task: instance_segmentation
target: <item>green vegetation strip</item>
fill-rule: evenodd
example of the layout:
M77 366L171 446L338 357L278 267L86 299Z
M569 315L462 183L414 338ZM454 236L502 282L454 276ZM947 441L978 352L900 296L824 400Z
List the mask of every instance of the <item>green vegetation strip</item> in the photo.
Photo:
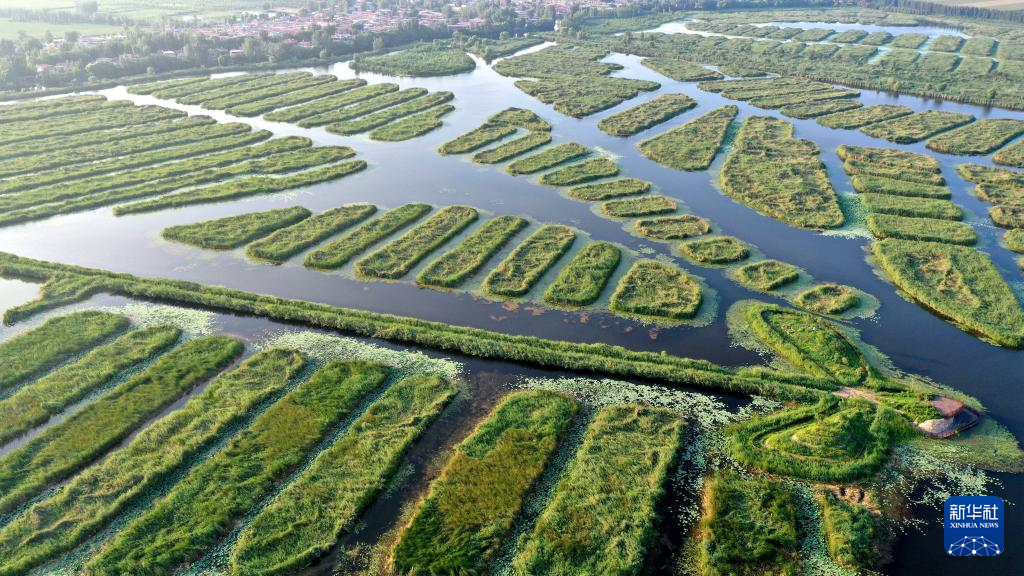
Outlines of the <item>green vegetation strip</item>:
M587 182L594 180L618 175L619 167L610 159L603 157L599 157L563 167L543 175L539 181L543 184L554 186L570 186Z
M297 93L315 87L330 83L334 83L335 77L328 75L315 75L303 74L302 76L289 81L278 82L271 85L237 94L206 100L202 106L209 109L223 110L260 101L264 99Z
M628 218L669 213L673 212L678 208L678 204L669 197L658 195L650 195L634 198L625 198L603 202L600 207L601 212L607 216L617 218Z
M277 230L294 224L308 218L311 214L307 209L300 207L292 207L260 212L249 213L186 225L175 226L164 229L162 236L167 239L203 248L224 250L236 248L268 235Z
M472 158L474 162L485 164L494 164L504 162L551 142L552 138L550 132L535 132L502 144L498 146L476 153Z
M740 240L731 236L712 236L704 238L699 238L683 242L679 247L681 254L689 260L703 265L719 265L731 263L746 259L750 254L749 248Z
M307 102L346 92L366 85L366 81L361 79L349 79L340 81L330 81L326 83L288 92L272 97L267 97L243 104L234 105L226 109L227 113L236 116L251 117L260 115L281 108L303 104Z
M930 218L952 220L961 220L964 213L960 207L947 200L917 197L886 195L888 194L862 194L860 197L866 208L872 213L919 218Z
M735 150L728 157L722 169L720 177L723 192L760 212L790 225L813 229L827 229L841 226L845 219L824 165L818 157L819 148L812 142L793 138L793 124L774 118L754 116L745 120L737 137Z
M418 375L404 378L392 386L357 419L341 437L321 453L305 471L282 491L242 531L231 557L232 572L237 574L264 575L293 572L305 566L331 549L342 534L353 529L359 515L387 485L388 480L397 470L405 452L439 414L455 391L450 383L438 376Z
M525 539L512 564L523 574L636 574L643 566L647 548L653 543L656 534L654 524L660 499L682 441L683 423L672 411L633 405L611 405L600 410L589 427L577 454L563 478L555 488L552 498Z
M0 365L0 391L12 388L69 360L128 328L129 320L122 316L98 311L83 311L51 319L39 327L0 343L0 357L5 359Z
M58 369L18 391L10 397L0 401L0 421L4 421L4 427L0 431L0 445L43 423L69 406L113 380L116 376L157 355L176 342L181 331L171 326L157 326L130 332L109 344L96 348L77 361Z
M301 119L297 123L300 127L308 128L335 124L357 118L416 99L427 95L427 90L422 88L410 88L401 91L384 93L378 96L341 108L330 108L326 111L311 117Z
M651 188L651 182L633 178L622 178L591 184L587 184L573 187L568 190L568 195L572 198L583 201L597 201L626 196L632 196L647 193Z
M293 123L323 114L333 110L343 109L348 106L386 94L397 91L398 85L390 83L383 83L359 87L334 96L319 99L303 104L273 111L264 115L264 119L269 121Z
M143 373L126 381L98 400L0 459L0 513L7 513L51 483L71 475L123 439L135 429L183 394L201 383L233 361L243 351L240 343L226 337L211 337L190 341L162 357Z
M325 127L328 132L344 135L351 135L365 132L418 112L421 112L452 100L454 96L452 92L434 92L401 104L349 121L333 123Z
M536 483L572 420L577 408L574 399L547 391L525 391L510 393L456 450L408 526L404 529L394 551L394 564L398 574L443 573L479 574L484 572L510 533L532 486Z
M43 118L50 118L63 115L80 113L109 107L111 103L103 95L93 95L73 96L44 100L33 100L4 106L0 113L0 119L4 122L13 122Z
M928 309L951 321L966 331L979 335L997 344L1013 348L1024 348L1024 312L1015 295L991 261L984 253L969 247L938 243L887 239L872 243L872 252L888 278L905 293Z
M682 82L695 82L709 80L715 80L723 78L722 74L699 65L686 62L677 58L643 58L640 63L646 67L674 80Z
M527 220L517 216L500 216L489 220L458 245L431 262L417 277L417 283L423 286L453 288L460 285L477 272L515 236L529 224Z
M1011 119L983 119L967 126L942 134L930 139L926 145L929 149L949 154L964 155L987 155L997 150L1018 136L1024 133L1024 121Z
M565 306L585 306L591 304L597 300L620 263L621 257L621 250L613 244L606 242L593 242L582 249L561 269L557 277L544 294L544 300L551 304Z
M416 77L435 76L443 76L473 71L476 63L461 49L427 43L421 43L409 48L380 55L355 57L351 62L351 69L358 71L366 71L395 76L412 76Z
M741 574L799 574L799 554L800 547L796 516L796 505L791 487L785 482L768 478L746 478L734 472L723 472L711 477L705 488L703 514L699 526L699 540L696 563L697 573L703 576L713 576L730 573Z
M829 128L842 129L856 129L873 124L906 116L913 114L913 110L907 107L899 105L887 105L883 104L855 109L821 116L816 119L818 123Z
M263 176L249 177L207 187L172 194L156 199L119 206L115 210L116 215L122 215L162 210L199 204L231 200L256 195L269 194L297 188L307 187L341 178L363 170L368 165L362 160L352 160L290 175L277 177ZM324 163L346 156L342 153L327 152L320 154L313 151L305 151L302 159L273 167L273 170L286 169L290 171L301 166L318 166Z
M0 182L0 193L5 194L30 190L34 193L41 193L40 187L57 184L62 185L59 190L50 189L51 195L63 195L67 197L150 181L175 164L170 160L195 159L234 148L258 143L269 138L272 134L267 131L249 131L247 127L240 134L223 136L221 132L232 133L236 124L224 124L208 131L209 139L196 143L103 160L86 164L59 168L8 179Z
M150 124L164 120L184 118L187 113L157 106L118 106L118 107L97 113L61 117L61 121L55 122L47 118L31 121L10 123L0 126L0 142L7 144L53 137L65 137L92 131L99 129L106 131L129 126Z
M929 110L910 115L865 126L861 130L865 135L885 139L895 143L906 144L920 141L942 132L968 124L974 120L973 115L950 112Z
M621 280L611 298L610 309L616 312L648 318L666 320L686 320L694 317L701 304L702 292L701 285L673 265L652 260L640 260L635 263Z
M648 158L667 167L679 170L696 171L707 169L715 158L726 136L728 129L738 112L738 106L727 105L699 117L683 125L638 143L638 149Z
M430 205L413 203L404 205L384 213L347 233L340 238L310 253L305 260L305 266L323 270L340 268L353 258L387 237L408 226L431 210Z
M837 284L819 284L807 289L796 296L794 303L804 309L823 315L838 315L860 305L861 301L859 293L851 287Z
M789 104L781 107L780 111L785 115L801 119L806 119L858 109L864 106L859 101L847 99L832 99L834 100L816 101L794 104Z
M941 219L908 217L885 214L870 214L867 218L868 229L878 238L894 238L966 245L974 245L978 239L973 227L964 223Z
M276 231L267 236L248 245L245 252L250 256L264 261L280 264L302 251L311 247L334 235L346 230L370 217L378 208L369 204L350 204L331 209L306 219L298 223Z
M1015 143L1001 150L992 156L993 161L998 164L1002 164L1020 168L1024 168L1024 140Z
M683 94L663 94L641 104L602 119L598 124L599 129L611 135L623 137L631 136L668 120L696 106L696 101Z
M369 133L369 137L373 140L389 142L404 141L427 133L442 126L443 122L441 118L445 115L454 111L455 107L449 104L443 104L417 114L410 115L395 122L378 127Z
M874 516L865 506L840 499L828 488L819 493L817 500L822 512L822 527L830 557L840 565L856 568L868 568L876 564L878 555L875 543L877 532Z
M126 445L72 479L64 488L20 514L0 530L0 575L21 574L81 544L110 524L119 514L170 479L192 459L250 410L287 385L304 364L301 356L291 351L274 349L256 354L238 368L220 376L182 407L144 429Z
M450 206L442 209L397 239L387 244L380 249L357 262L355 266L357 273L367 278L398 279L405 275L417 264L432 252L446 243L475 221L480 216L474 208L463 206Z
M747 264L737 269L736 276L737 281L748 288L764 292L769 292L798 280L800 276L800 269L793 265L776 260L766 259Z
M228 533L244 513L266 496L295 469L336 424L357 408L360 402L386 379L389 369L378 364L334 362L323 368L257 417L251 424L211 458L190 471L169 493L124 529L89 563L88 570L96 576L149 572L168 572L194 561Z
M484 280L483 287L488 293L500 296L514 297L525 295L556 262L569 250L575 239L576 232L571 228L559 225L545 225L535 232L513 250Z
M940 186L890 178L869 176L856 173L851 180L854 189L863 194L887 195L938 200L945 200L951 197L951 191L944 186Z
M439 152L444 155L464 154L484 147L516 133L517 127L489 121L481 126L461 135L450 141L445 143L439 148Z
M508 165L507 170L510 174L517 175L530 174L551 168L563 163L590 155L590 150L586 147L576 143L564 143L546 149L538 153L518 160Z
M642 237L657 240L678 240L706 234L710 232L710 223L705 219L689 214L675 216L641 219L636 221L633 225L633 229Z
M478 329L262 295L244 291L180 281L145 278L24 258L0 251L0 275L44 283L41 299L9 309L4 313L4 322L10 324L58 305L64 305L101 291L141 299L157 299L186 306L198 306L307 324L311 326L484 358L511 360L543 366L629 377L638 377L789 399L813 400L820 394L806 386L831 390L829 383L777 373L740 374L704 361L654 353L632 351L618 346L576 343L505 334ZM687 285L699 294L699 285L691 281Z

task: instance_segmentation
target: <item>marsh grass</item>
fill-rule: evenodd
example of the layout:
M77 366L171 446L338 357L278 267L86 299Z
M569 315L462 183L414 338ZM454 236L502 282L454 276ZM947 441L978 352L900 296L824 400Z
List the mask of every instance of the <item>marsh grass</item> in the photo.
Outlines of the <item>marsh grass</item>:
M975 118L971 115L944 111L928 110L862 127L861 131L866 135L887 140L895 143L904 144L914 143L923 140L940 133L971 123Z
M6 360L0 363L0 392L7 390L62 364L128 328L130 322L123 316L99 311L82 311L50 319L37 328L9 339L0 343L0 356Z
M543 150L540 152L515 161L508 165L506 169L510 174L517 175L530 174L549 169L564 163L590 155L591 151L585 146L575 143L563 143Z
M963 210L958 206L947 200L922 197L903 196L866 193L859 197L869 212L903 217L940 219L957 221L963 219Z
M461 243L431 262L417 277L417 283L424 286L451 288L457 287L477 272L521 231L530 223L526 219L516 216L500 216L488 220Z
M794 302L797 306L816 313L826 315L838 315L848 311L861 304L862 300L859 292L848 286L828 283L816 285L802 292L795 297Z
M509 393L458 447L408 525L402 532L394 551L394 566L397 574L415 574L432 571L481 573L500 550L503 538L510 533L531 489L540 477L576 413L577 403L569 397L553 392L535 390Z
M455 107L449 104L443 104L426 110L422 112L405 117L391 123L373 129L369 134L370 139L379 141L390 142L403 141L426 134L442 126L443 122L442 117L454 111Z
M418 43L409 48L380 55L358 57L351 61L352 70L372 72L394 76L410 76L417 77L444 76L473 71L476 63L461 49L427 43Z
M600 296L621 261L621 249L611 243L603 242L594 242L587 245L574 256L560 271L554 281L545 292L544 300L551 304L561 306L584 306L594 303Z
M875 545L876 529L875 520L871 512L863 506L842 500L830 490L826 489L818 493L817 501L822 511L822 526L828 551L833 560L844 566L855 567L869 567L875 564L878 556Z
M364 99L360 99L355 103L342 107L323 107L324 111L317 114L299 119L296 123L299 127L308 128L333 125L356 119L424 97L429 93L425 88L414 87L396 91L381 89L379 95Z
M88 565L89 572L98 575L165 571L191 563L228 533L236 521L302 462L306 454L340 421L355 409L365 397L384 382L388 375L387 367L366 363L330 363L271 406L209 459L196 466L162 498L138 518L129 523Z
M355 263L356 272L363 277L385 279L397 279L402 277L432 252L446 243L478 219L479 214L475 209L465 206L449 206L442 209L398 238Z
M1024 121L1011 119L983 119L963 127L931 138L926 145L929 149L948 154L965 155L987 155L997 150L1024 132Z
M675 58L666 58L652 57L642 59L641 64L650 69L676 81L683 82L696 82L708 80L717 80L723 78L722 74L713 70Z
M951 321L963 329L1000 345L1015 348L1024 347L1024 311L1013 292L987 256L974 248L941 243L887 239L872 243L872 254L887 277L904 293L938 315Z
M251 409L288 384L302 366L302 358L292 352L278 349L256 354L236 369L221 375L183 406L147 427L124 446L70 480L63 489L47 497L0 529L0 569L8 573L22 573L76 547L107 526L121 513L149 491L168 479L198 453L211 444L221 432L240 419Z
M689 260L696 263L706 265L722 265L737 262L749 258L750 250L747 245L737 238L730 236L711 236L704 238L698 238L686 241L679 245L680 253Z
M702 299L702 290L700 284L675 266L653 260L638 260L621 280L611 298L610 307L614 312L659 320L685 320L693 318L699 309Z
M800 277L800 268L777 260L765 259L747 264L737 269L735 273L736 280L741 284L751 289L766 292L772 291L797 281Z
M359 87L340 94L319 99L306 103L274 111L264 115L264 119L269 121L294 123L309 118L315 117L333 110L339 109L397 91L398 85L391 83L382 83Z
M271 97L265 97L243 104L238 104L228 107L225 112L234 116L253 117L282 108L294 106L327 97L343 93L367 85L366 81L358 78L354 79L339 80L335 78L324 83L297 90L290 90L285 93Z
M643 194L651 190L651 182L634 178L621 178L592 184L586 184L570 188L567 193L569 197L582 201L598 201L627 196L633 196Z
M124 382L102 397L0 459L0 488L4 489L0 501L0 513L8 512L49 484L67 477L80 469L125 438L135 429L183 394L217 373L241 354L243 347L239 342L225 337L209 337L190 341L162 357L144 372Z
M544 225L515 248L484 280L483 288L487 293L499 296L512 297L522 296L529 292L545 273L555 265L573 244L576 234L572 228L559 225Z
M414 203L404 205L386 212L350 231L338 239L309 253L305 259L305 265L314 269L329 270L339 268L343 266L354 257L366 251L367 249L416 221L432 209L430 205Z
M303 207L293 207L250 213L185 225L173 226L163 230L162 236L167 239L207 249L227 250L239 247L264 237L278 230L295 224L309 217L311 213Z
M495 164L505 162L532 150L550 143L552 139L550 132L535 132L507 142L492 148L476 153L472 158L473 162L484 164Z
M648 101L628 109L609 116L598 122L598 128L610 135L624 137L631 136L668 120L696 106L698 102L683 94L662 94Z
M606 201L600 204L600 212L606 216L617 218L626 218L655 215L675 212L679 205L674 200L666 196L656 195L648 195L634 198L626 198Z
M618 175L619 167L610 159L603 157L599 157L568 165L545 174L539 179L542 184L553 186L571 186L599 179Z
M641 153L650 159L665 166L679 170L696 171L707 169L715 158L725 139L728 129L738 112L738 106L727 105L699 117L681 126L672 129L641 142L637 146Z
M440 109L436 108L453 99L454 95L450 92L434 92L379 111L352 119L327 125L326 130L331 133L343 135L353 135L379 128L396 121L427 110L426 116L420 115L412 121L412 125L406 124L391 131L383 130L384 137L376 139L386 140L390 137L400 137L423 130L421 133L437 127L441 113L447 113L455 108L449 107ZM378 132L378 138L383 133Z
M440 413L456 391L448 381L437 375L415 375L404 378L390 387L329 447L322 452L304 472L283 490L243 530L231 555L231 572L241 575L271 574L302 568L331 549L343 533L354 529L359 514L372 503L398 468L406 451Z
M913 110L907 107L899 105L889 105L884 104L855 109L817 117L817 123L830 128L839 129L855 129L881 122L913 114Z
M711 231L711 225L706 219L690 214L683 215L641 219L633 222L633 230L642 237L657 240L680 240L692 237L705 235Z
M780 111L785 115L801 119L815 118L820 116L853 110L860 108L864 105L855 100L847 99L832 99L821 101L813 101L802 103L788 104L780 107Z
M21 388L10 397L0 401L0 421L5 422L0 434L0 446L50 418L95 390L112 382L117 375L127 371L164 351L178 340L182 331L170 326L156 326L130 332L105 345L95 348L80 359L56 370L34 382Z
M674 412L661 409L621 404L601 408L589 426L575 458L554 490L551 500L524 541L513 563L513 573L565 575L585 573L634 575L642 566L647 548L654 539L657 510L672 465L682 442L683 422Z
M940 242L971 246L977 242L977 235L973 227L965 223L942 219L926 218L916 218L885 214L872 214L867 217L867 225L870 231L878 238L894 238L908 240Z
M298 223L276 231L267 236L248 245L246 249L247 255L257 259L277 264L282 263L297 254L367 219L377 211L377 207L370 204L349 204L322 212Z

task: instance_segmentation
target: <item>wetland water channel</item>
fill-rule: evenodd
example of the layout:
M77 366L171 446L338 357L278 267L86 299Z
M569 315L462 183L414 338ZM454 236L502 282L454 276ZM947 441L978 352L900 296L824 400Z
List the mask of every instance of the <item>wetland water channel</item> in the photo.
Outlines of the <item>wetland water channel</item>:
M244 118L127 93L123 87L101 92L112 98L129 98L140 104L156 103L227 121L242 121L281 135L307 135L317 144L349 145L371 165L365 171L339 180L293 192L118 218L108 208L0 229L0 250L24 256L141 275L177 278L281 296L513 333L584 342L602 342L708 360L730 366L765 363L758 355L731 345L724 313L736 301L753 298L777 300L739 286L717 269L696 267L681 259L670 246L629 235L621 223L598 216L589 205L572 200L534 178L509 176L501 167L476 165L466 156L441 156L435 151L440 144L480 124L492 114L512 105L533 110L552 123L554 142L575 141L615 157L624 176L644 179L694 213L710 219L722 233L738 236L769 257L799 265L818 281L853 285L877 297L882 304L875 317L850 321L868 344L878 347L901 369L929 377L978 397L1018 438L1024 438L1024 353L998 348L965 333L900 297L866 260L867 233L856 229L825 235L784 225L722 195L715 186L726 153L720 153L709 172L687 173L664 168L638 154L636 142L728 103L740 106L739 120L751 115L781 115L697 89L696 84L675 82L643 67L634 56L612 55L608 59L625 67L615 75L658 81L663 88L582 120L564 116L515 88L513 79L500 76L479 60L475 72L439 78L399 78L360 73L365 80L454 91L456 111L444 118L445 126L423 137L397 143L374 142L365 137L340 137L321 130ZM518 214L540 222L558 222L576 227L595 240L613 241L645 255L664 255L705 282L704 324L661 328L594 310L579 312L553 310L540 303L541 288L533 291L536 301L498 302L469 293L419 289L410 281L389 283L357 281L350 272L325 273L303 268L300 256L278 267L247 261L242 251L216 252L170 243L159 236L165 227L249 212L300 205L317 212L350 202L369 202L388 208L415 201L441 205L466 204L495 215ZM1020 296L1021 276L1012 254L998 243L1003 232L990 224L985 205L970 193L971 185L958 177L954 167L963 162L989 163L989 159L938 154L924 149L924 144L896 145L849 130L831 130L812 121L782 117L796 126L795 135L818 143L837 192L853 191L834 151L839 144L894 147L934 155L940 162L954 197L979 235L979 248L987 252ZM678 118L627 139L607 135L596 128L597 120L661 93L682 92L698 101L698 106ZM541 372L504 363L466 361L471 380L486 381L464 416L439 422L424 441L441 446L464 434L472 420L484 413L504 380ZM888 574L942 573L949 567L942 550L941 511L921 510L927 529L901 538ZM1024 118L1024 113L862 90L863 104L903 104L915 110L937 109L971 113L980 118ZM32 298L36 287L0 279L0 310ZM993 494L1017 503L1024 502L1024 475L1000 475L1004 485ZM999 571L1011 574L1024 565L1018 550L988 561ZM253 319L224 320L234 333L267 330ZM1019 507L1009 507L1006 530L1009 535L1024 533ZM344 62L312 72L355 76ZM373 511L389 505L384 501L372 509L367 525L384 529L386 522L374 520ZM917 32L912 26L898 32Z

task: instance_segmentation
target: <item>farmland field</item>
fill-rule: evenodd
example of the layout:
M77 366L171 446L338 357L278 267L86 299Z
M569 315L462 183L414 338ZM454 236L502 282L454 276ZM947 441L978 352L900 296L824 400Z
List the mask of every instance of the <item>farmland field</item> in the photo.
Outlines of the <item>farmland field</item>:
M924 14L859 6L656 10L643 2L606 13L597 9L436 9L449 24L477 14L486 28L413 25L393 32L305 30L259 65L160 72L43 99L26 92L0 110L0 575L403 576L474 574L500 576L605 574L645 576L945 574L950 560L939 550L945 494L985 494L1024 501L1024 397L1017 391L1024 341L1024 28L1009 18L917 6ZM342 6L286 4L233 25L259 28L336 15ZM346 62L290 64L289 52L330 51L349 42L361 55ZM1024 565L1008 550L987 564L995 573L1016 574ZM165 11L119 0L98 5L101 14ZM195 12L238 14L242 4L218 1ZM390 8L348 4L348 17ZM1007 513L1009 539L1020 523Z

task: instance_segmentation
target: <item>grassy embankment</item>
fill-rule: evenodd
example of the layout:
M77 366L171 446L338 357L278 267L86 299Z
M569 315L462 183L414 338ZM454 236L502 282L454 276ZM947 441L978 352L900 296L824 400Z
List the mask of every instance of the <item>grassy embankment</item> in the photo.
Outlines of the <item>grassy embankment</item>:
M278 264L315 245L364 221L377 211L376 206L369 204L348 204L322 212L293 225L278 230L263 238L248 245L246 249L247 255L260 260Z
M749 257L750 251L746 244L737 238L730 236L710 236L685 241L679 245L680 253L689 260L699 264L708 265L724 265L740 261Z
M655 82L610 76L610 72L621 69L620 65L598 61L608 53L598 48L567 46L560 44L536 52L502 60L493 66L495 71L505 76L530 78L516 81L516 87L547 104L552 104L557 111L567 115L579 118L610 108L635 97L642 91L656 90L660 85Z
M448 288L456 288L477 272L523 229L530 223L525 219L517 216L500 216L487 221L461 243L429 263L417 277L417 283L424 286Z
M393 553L395 571L400 575L436 571L448 573L482 573L499 551L503 540L508 537L531 489L539 478L576 413L577 403L571 398L547 391L525 391L509 393L458 447L407 526L403 529Z
M614 136L627 137L648 129L679 115L697 105L696 101L683 94L662 94L648 101L628 109L609 116L598 122L598 128L607 133Z
M184 406L149 426L124 446L72 479L62 490L42 500L14 518L0 530L0 573L9 574L23 573L77 546L107 526L122 512L171 477L203 449L207 447L227 428L238 421L250 410L286 386L302 367L303 359L295 352L276 349L256 354L238 368L218 377L204 391L187 402Z
M397 279L402 277L433 251L439 248L477 220L479 214L474 208L463 206L449 206L442 209L398 238L355 263L356 272L362 277L382 279Z
M554 281L545 292L544 300L551 304L563 306L585 306L591 304L597 300L620 263L622 251L616 246L606 242L593 242L584 247L561 269Z
M247 511L272 492L279 483L285 480L335 425L354 411L363 399L384 382L390 372L387 367L375 364L335 362L327 365L275 403L211 457L194 468L163 497L119 532L88 564L88 572L97 576L173 571L196 560L229 532Z
M292 207L260 212L256 212L184 225L173 226L163 230L162 235L166 239L208 249L227 250L237 248L266 236L280 229L291 226L308 218L312 213L301 207Z
M613 311L623 314L658 320L688 320L696 315L702 300L702 290L700 284L676 267L668 264L652 260L640 260L635 263L621 280L611 298L610 306Z
M475 70L475 62L463 50L433 43L418 43L409 48L380 55L360 56L352 60L350 65L353 70L371 72L395 76L411 76L416 77L443 76L468 72Z
M514 569L523 574L636 574L643 565L647 548L654 539L658 504L682 441L683 421L672 411L633 405L607 406L599 411L590 425L575 458L554 490L550 501L539 517L532 531L525 537L513 562Z
M485 278L483 285L485 291L496 296L509 297L519 297L529 292L545 273L554 266L573 244L576 234L572 228L558 225L544 225L520 244L500 263Z
M20 389L8 398L0 401L0 419L5 423L0 433L0 444L5 443L63 411L69 406L105 386L112 384L117 376L156 356L174 344L179 339L180 329L168 326L157 326L132 331L110 343L93 349L81 358L46 375ZM18 355L6 356L17 363ZM32 354L38 350L33 346Z
M818 157L819 148L812 142L793 138L793 124L774 118L754 116L745 120L737 137L735 150L727 158L720 177L723 192L762 213L794 226L815 229L827 229L841 226L846 221L824 165Z
M364 223L335 240L309 253L305 259L305 265L314 269L328 270L342 267L354 257L364 252L375 244L410 225L431 210L430 205L413 203L387 211Z
M451 384L439 376L417 375L407 377L394 384L357 419L338 440L318 455L314 461L244 528L230 557L232 571L239 574L263 574L293 571L307 565L331 549L342 534L353 529L359 515L385 487L398 468L405 452L439 414L455 392Z
M50 484L73 474L125 438L136 428L187 392L223 368L241 354L242 346L230 338L210 337L190 341L164 356L142 373L122 383L101 398L4 456L0 461L0 514L9 512Z
M0 392L13 388L62 364L128 328L129 320L123 316L95 311L84 311L48 320L41 326L0 343L0 356L8 360L0 364Z
M727 105L699 117L681 126L672 129L641 142L637 146L641 153L650 159L665 166L679 170L697 171L707 169L715 158L725 138L728 129L738 112L738 107L731 105Z

